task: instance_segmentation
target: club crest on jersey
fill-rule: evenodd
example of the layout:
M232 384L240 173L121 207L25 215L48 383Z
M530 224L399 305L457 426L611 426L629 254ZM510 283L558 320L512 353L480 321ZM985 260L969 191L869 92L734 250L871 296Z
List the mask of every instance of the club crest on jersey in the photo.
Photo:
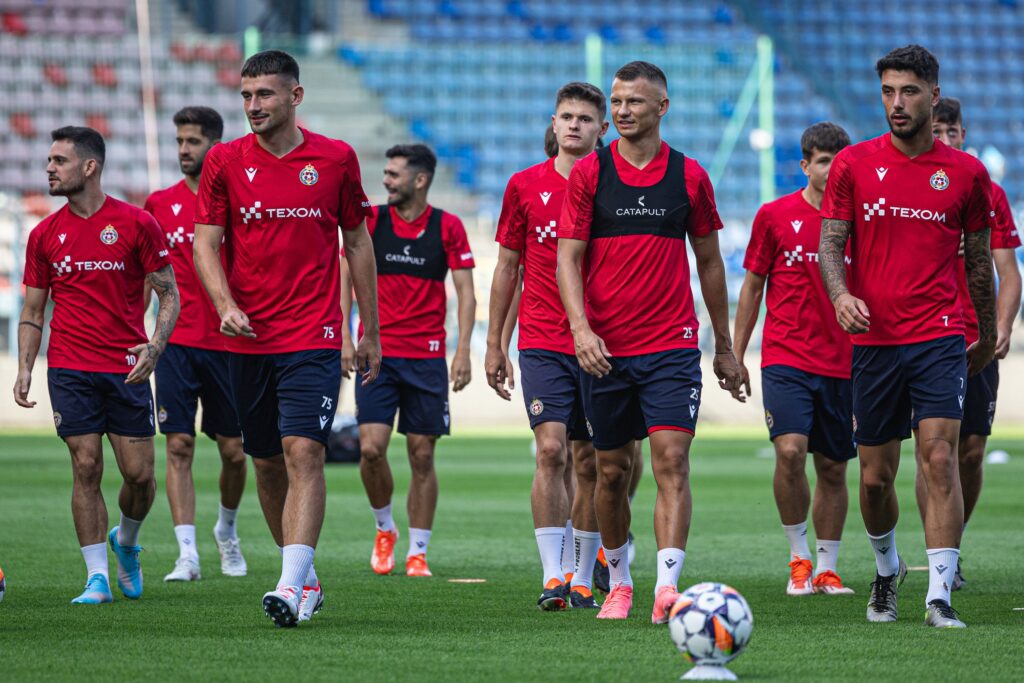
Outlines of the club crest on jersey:
M530 413L534 416L538 416L542 414L544 409L544 405L541 400L536 398L531 401L529 408Z
M114 227L108 224L101 232L100 235L101 242L108 246L114 244L118 239L118 233Z
M929 182L932 188L939 191L943 191L949 187L950 181L946 173L941 169L932 175Z
M765 410L765 418L766 424L769 429L772 429L774 425L774 419L772 414L769 410Z
M301 183L306 186L311 186L317 183L319 176L317 171L312 164L308 164L299 172L299 178Z
M166 408L164 406L160 406L158 412L157 417L160 424L164 424L167 421L168 415Z

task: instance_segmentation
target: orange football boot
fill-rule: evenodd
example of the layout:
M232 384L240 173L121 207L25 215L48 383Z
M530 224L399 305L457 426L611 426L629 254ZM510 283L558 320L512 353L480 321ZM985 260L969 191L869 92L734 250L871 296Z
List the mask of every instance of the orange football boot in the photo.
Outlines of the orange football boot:
M371 565L374 572L380 575L388 575L393 571L395 562L394 559L394 547L398 539L398 529L391 531L386 531L378 530L376 536L371 557Z

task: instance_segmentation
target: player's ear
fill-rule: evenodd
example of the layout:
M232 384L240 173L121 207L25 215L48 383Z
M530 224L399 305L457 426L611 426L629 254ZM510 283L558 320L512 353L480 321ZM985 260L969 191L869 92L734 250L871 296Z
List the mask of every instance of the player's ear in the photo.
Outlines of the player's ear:
M937 105L940 98L940 86L937 84L932 87L932 99L931 103L933 108Z
M607 132L609 128L610 123L606 119L602 124L601 130L599 136L599 137L603 137Z
M802 171L805 175L809 177L809 168L810 164L809 160L801 158L800 163L800 167Z
M86 177L91 177L98 174L99 168L98 160L90 158L85 160L83 164L83 172Z
M669 108L669 100L667 96L661 100L659 104L659 116L664 116L668 112Z
M296 84L292 89L291 93L292 97L292 106L298 106L302 102L304 95L304 89L302 85Z

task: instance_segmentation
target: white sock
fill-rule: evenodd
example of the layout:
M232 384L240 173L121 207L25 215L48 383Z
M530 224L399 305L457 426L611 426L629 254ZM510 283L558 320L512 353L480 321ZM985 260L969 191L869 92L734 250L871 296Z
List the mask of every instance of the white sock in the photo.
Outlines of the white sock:
M895 535L895 527L890 531L878 537L867 534L875 554L877 572L879 576L893 576L899 571L899 561L896 548Z
M790 547L790 555L799 559L808 560L812 559L807 539L807 521L793 525L781 525L789 541Z
M574 571L571 586L582 586L592 590L592 577L597 555L601 545L599 531L585 531L573 528L574 540Z
M292 544L284 546L282 554L282 573L277 585L278 589L290 586L299 594L312 564L315 551L313 547L299 544Z
M196 545L196 536L195 525L175 525L174 530L179 546L179 558L189 558L198 561L198 551Z
M617 584L628 586L633 586L628 560L628 542L617 549L609 549L605 546L605 555L608 562L609 574L609 580L612 588Z
M108 579L108 556L106 543L100 543L81 547L81 551L87 568L87 579L99 573Z
M304 582L304 586L315 587L319 584L318 577L315 570L314 564L311 562Z
M426 555L429 543L431 537L432 531L428 529L421 529L409 527L409 546L406 558L416 555Z
M120 517L120 522L117 535L117 541L120 545L129 547L138 545L138 538L142 520L135 520L127 517L122 513Z
M563 537L561 560L561 567L563 576L574 572L575 564L574 541L572 522L570 518L566 524Z
M927 550L929 569L929 586L925 602L927 606L932 600L942 600L950 604L950 592L959 556L959 550L954 548L935 548Z
M666 586L677 587L678 581L685 558L685 551L677 548L666 548L658 551L657 556L657 580L655 588L655 596L661 587Z
M395 531L396 527L392 515L392 507L390 503L379 509L370 507L374 516L377 529L381 531Z
M229 540L237 538L236 521L238 509L229 509L219 504L219 509L218 520L214 528L214 532L217 539L223 542Z
M543 579L545 586L552 579L557 579L564 582L564 575L561 570L561 563L562 545L564 541L564 527L544 527L534 529L543 569Z
M817 554L816 558L817 564L814 574L815 577L826 571L831 571L835 573L837 570L837 561L841 540L816 540L817 550Z

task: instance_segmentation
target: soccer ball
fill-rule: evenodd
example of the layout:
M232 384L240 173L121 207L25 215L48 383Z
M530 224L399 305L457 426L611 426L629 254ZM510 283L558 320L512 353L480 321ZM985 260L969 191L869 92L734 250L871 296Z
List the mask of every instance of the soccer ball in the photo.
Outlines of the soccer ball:
M734 589L724 584L705 582L693 586L683 592L670 610L669 631L674 644L688 662L692 664L722 666L736 658L749 642L753 625L752 613L745 599Z

